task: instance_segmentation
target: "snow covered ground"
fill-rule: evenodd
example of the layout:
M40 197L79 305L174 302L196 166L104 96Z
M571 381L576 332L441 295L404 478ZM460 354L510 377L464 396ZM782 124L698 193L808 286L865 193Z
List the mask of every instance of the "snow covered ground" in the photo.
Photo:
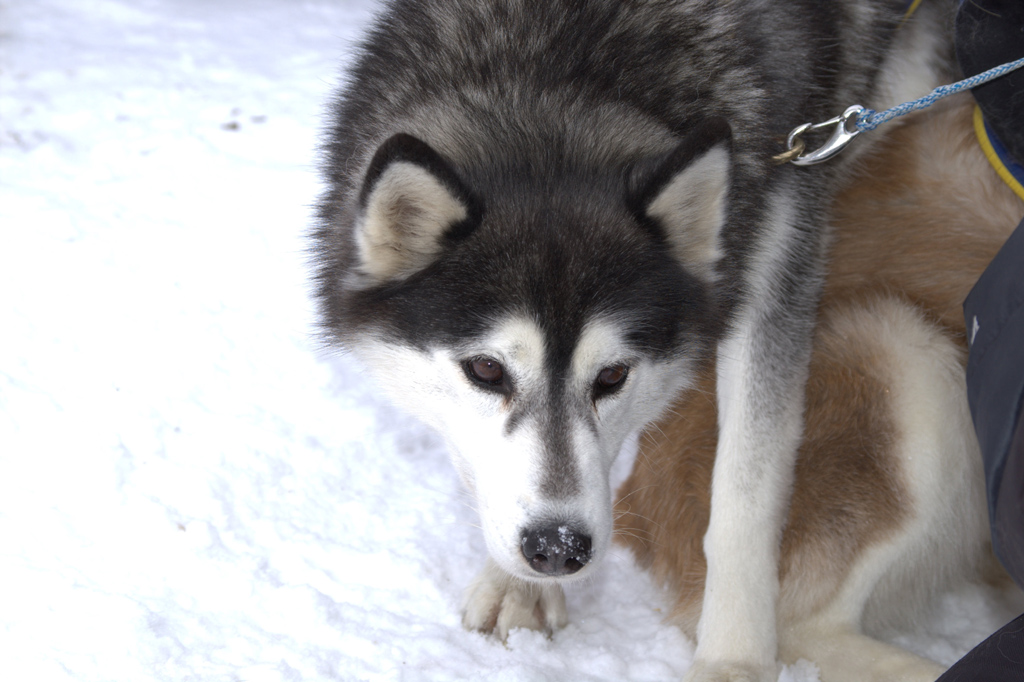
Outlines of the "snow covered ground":
M183 680L673 680L685 673L693 648L678 630L660 623L668 602L620 549L593 579L569 592L572 625L549 640L534 632L514 631L506 645L459 627L460 593L481 564L485 546L438 437L384 403L351 360L319 352L314 341L303 240L318 187L314 159L322 112L351 46L372 12L372 3L317 0L0 0L0 677L17 682ZM921 630L901 636L902 643L948 663L1015 614L980 587L943 597ZM816 680L814 667L800 663L782 674L788 680Z

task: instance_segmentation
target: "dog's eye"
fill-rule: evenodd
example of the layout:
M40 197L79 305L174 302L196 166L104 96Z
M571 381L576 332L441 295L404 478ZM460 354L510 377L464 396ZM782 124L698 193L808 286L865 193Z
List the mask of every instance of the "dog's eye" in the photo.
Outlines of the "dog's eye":
M504 383L504 370L501 364L491 358L481 357L467 361L464 365L465 371L473 381L495 387L500 386Z
M624 365L613 365L602 369L598 374L595 383L595 397L599 397L613 392L621 388L628 375L629 368Z

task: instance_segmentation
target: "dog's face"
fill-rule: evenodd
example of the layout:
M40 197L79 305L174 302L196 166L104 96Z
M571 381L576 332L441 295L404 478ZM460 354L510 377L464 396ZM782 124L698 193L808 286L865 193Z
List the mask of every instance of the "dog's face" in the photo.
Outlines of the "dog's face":
M612 527L609 470L626 437L658 416L686 381L693 360L688 356L656 358L630 343L629 334L613 318L595 319L584 326L570 356L559 363L550 338L530 315L510 315L495 323L488 332L455 347L432 345L425 348L386 342L368 343L361 353L393 398L444 434L460 476L473 495L490 554L508 573L526 579L569 577L606 550Z
M366 174L351 235L352 260L333 304L349 326L339 337L364 360L391 397L444 434L461 477L474 496L491 557L510 574L529 581L577 576L607 549L613 527L609 469L626 438L659 416L687 383L718 332L719 319L711 294L728 185L728 128L715 123L661 158L603 175L601 187L575 177L559 187L521 176L496 186L493 178L474 183L424 143L400 134L381 145Z

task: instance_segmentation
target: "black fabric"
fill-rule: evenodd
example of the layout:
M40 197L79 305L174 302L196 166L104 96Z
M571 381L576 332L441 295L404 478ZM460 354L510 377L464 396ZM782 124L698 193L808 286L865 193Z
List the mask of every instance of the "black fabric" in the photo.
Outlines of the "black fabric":
M961 3L956 19L955 36L957 57L965 78L989 69L1024 57L1024 2L1020 0L973 0ZM974 95L990 128L1018 163L1024 163L1024 97L1024 67L971 90Z
M1009 623L976 647L939 678L936 682L1021 682L1024 678L1024 614Z
M995 512L992 523L993 534L1000 549L1001 560L1019 585L1024 586L1024 504L1024 418L1024 406L1017 412L1016 429L1007 454L1006 464L1000 484Z
M967 370L967 386L969 403L984 462L993 546L997 555L1019 586L1024 587L1024 224L1023 220L975 285L964 304L970 351ZM961 3L956 22L956 51L966 77L1024 56L1024 3L1019 0L972 0ZM995 633L948 670L937 682L1021 682L1024 678L1024 614ZM1017 163L1024 163L1024 68L972 90L991 133L999 139Z
M1024 587L1024 428L1021 423L1024 406L1024 222L1020 224L989 266L963 304L970 345L967 378L969 402L984 461L993 543L996 553L1018 584ZM965 76L969 76L1024 56L1024 3L1020 0L975 0L961 2L956 19L956 52ZM1017 163L1024 163L1024 68L972 89L989 129L997 136Z
M1021 433L1021 413L1024 400L1024 222L1022 222L996 256L965 301L964 308L970 348L967 370L968 399L984 462L994 549L997 555L1018 584L1024 587L1024 439Z

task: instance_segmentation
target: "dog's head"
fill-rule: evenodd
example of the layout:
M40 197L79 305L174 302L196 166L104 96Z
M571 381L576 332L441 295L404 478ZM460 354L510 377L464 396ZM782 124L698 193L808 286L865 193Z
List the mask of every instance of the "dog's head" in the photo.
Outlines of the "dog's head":
M606 550L611 536L613 509L608 473L626 438L659 416L691 378L697 361L709 351L720 328L720 315L712 293L730 184L729 126L717 120L700 127L673 150L656 157L633 159L609 170L566 167L556 175L511 163L497 169L454 163L412 135L398 134L378 147L351 206L342 266L325 268L322 297L330 332L361 356L393 398L441 431L462 478L474 495L490 554L508 573L526 580L572 577Z

